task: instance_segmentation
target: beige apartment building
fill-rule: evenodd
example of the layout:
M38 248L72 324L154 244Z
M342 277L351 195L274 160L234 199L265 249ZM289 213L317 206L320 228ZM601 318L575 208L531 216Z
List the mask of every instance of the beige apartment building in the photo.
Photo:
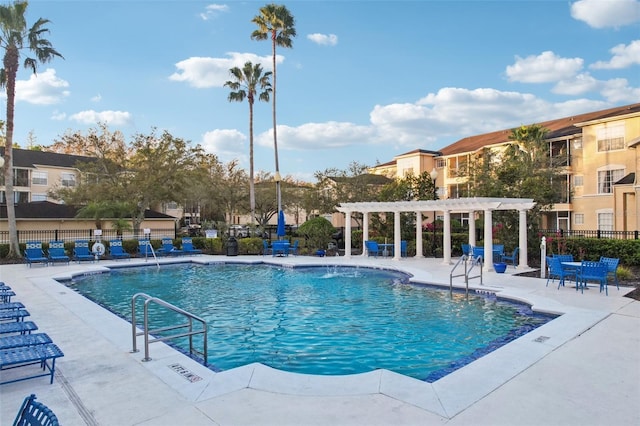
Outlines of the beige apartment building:
M640 206L638 169L640 159L640 103L624 106L537 123L548 130L547 140L550 145L550 155L564 166L562 201L554 205L552 210L544 213L541 225L544 229L563 230L640 231ZM397 156L391 161L372 168L370 172L391 177L399 178L411 173L416 174L437 172L436 182L439 199L467 197L469 193L465 171L468 163L485 148L499 149L510 141L511 128L490 133L464 138L438 151L417 149ZM456 219L466 224L469 219L466 213L456 215ZM426 221L432 220L427 214Z

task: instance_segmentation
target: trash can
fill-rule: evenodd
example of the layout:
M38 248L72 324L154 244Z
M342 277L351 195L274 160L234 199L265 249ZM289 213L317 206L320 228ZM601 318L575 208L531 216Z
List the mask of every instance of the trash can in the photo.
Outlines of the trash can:
M235 237L229 237L229 238L226 245L226 255L229 256L237 256L238 254L238 242Z

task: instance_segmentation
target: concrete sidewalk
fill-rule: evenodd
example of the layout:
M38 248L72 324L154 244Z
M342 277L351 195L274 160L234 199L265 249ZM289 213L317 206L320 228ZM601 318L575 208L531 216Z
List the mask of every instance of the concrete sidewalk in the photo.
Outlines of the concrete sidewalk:
M34 320L66 354L57 361L56 378L51 386L46 377L0 386L0 424L11 424L24 397L32 393L54 410L62 425L443 425L639 425L640 417L636 402L640 400L640 302L621 296L632 289L610 287L608 297L593 288L581 294L571 287L545 286L546 280L491 273L484 274L484 286L474 282L471 290L487 291L533 304L533 309L564 314L559 318L432 384L381 370L359 375L322 377L284 373L259 364L254 364L216 374L159 342L151 346L151 361L142 363L143 353L131 354L131 326L53 279L99 270L113 262L104 261L94 264L26 268L25 264L0 266L0 278L18 294L13 300L23 302ZM355 264L398 269L411 273L416 281L448 285L451 265L442 265L441 259L391 259L290 257L279 258L243 256L231 259L219 256L196 256L193 261L271 262L289 264ZM1 372L3 380L21 370Z

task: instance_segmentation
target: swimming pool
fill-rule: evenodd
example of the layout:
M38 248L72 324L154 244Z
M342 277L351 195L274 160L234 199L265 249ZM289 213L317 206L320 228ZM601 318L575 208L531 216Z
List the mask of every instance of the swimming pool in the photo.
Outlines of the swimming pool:
M123 317L130 319L130 298L139 291L164 300L207 320L209 328L209 363L215 370L226 370L256 361L281 370L310 374L337 375L359 373L382 368L422 380L433 381L549 321L553 317L533 313L527 305L500 300L492 295L472 296L467 300L463 293L455 293L450 299L448 291L430 286L409 284L407 274L386 270L359 267L284 267L222 263L211 265L186 264L167 266L118 269L106 274L78 277L66 285ZM153 320L176 321L165 312L150 311Z

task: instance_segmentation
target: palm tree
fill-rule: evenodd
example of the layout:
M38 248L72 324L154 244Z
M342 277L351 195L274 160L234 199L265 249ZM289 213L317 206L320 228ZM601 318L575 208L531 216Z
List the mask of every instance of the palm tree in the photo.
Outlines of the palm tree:
M254 171L254 155L253 144L254 140L253 127L253 107L258 89L258 85L261 91L258 95L258 100L268 102L269 100L269 93L272 91L269 79L272 73L268 72L264 73L260 64L253 65L250 61L247 61L242 69L235 67L229 70L234 79L233 81L227 81L224 85L232 90L228 97L229 101L242 102L246 97L249 105L249 124L250 146L250 175L249 173L250 195L251 225L253 225L255 217L255 194Z
M293 43L292 38L296 36L295 21L288 9L283 5L269 4L260 9L260 14L256 16L252 20L258 27L251 35L251 39L261 41L270 38L272 42L273 79L272 88L273 86L272 106L273 128L275 159L276 189L277 195L278 211L282 210L277 140L276 105L276 46L291 48Z
M31 51L36 58L26 57L24 61L24 67L32 70L35 75L37 63L47 63L57 56L62 57L43 36L50 31L44 26L51 21L42 18L38 19L32 27L28 30L25 14L28 5L27 1L18 1L10 5L0 5L0 47L4 48L3 66L0 70L0 87L5 87L7 96L6 119L6 125L5 168L4 172L10 245L8 257L21 258L17 233L13 187L13 161L12 156L14 125L15 88L21 50L25 48Z

